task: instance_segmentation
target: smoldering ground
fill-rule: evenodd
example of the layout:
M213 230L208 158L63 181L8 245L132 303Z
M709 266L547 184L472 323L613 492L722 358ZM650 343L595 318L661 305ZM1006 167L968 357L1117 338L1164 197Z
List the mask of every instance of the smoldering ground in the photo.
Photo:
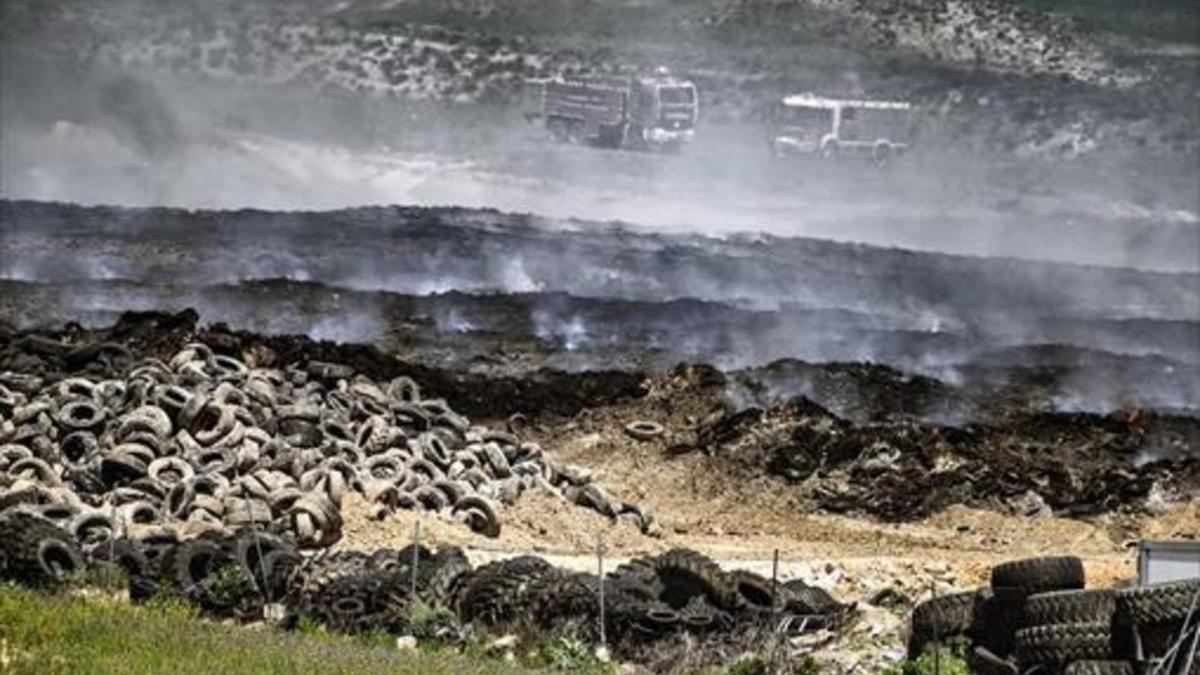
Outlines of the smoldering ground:
M55 302L20 322L110 316L124 308L198 306L206 318L250 328L387 344L399 332L388 295L423 297L461 292L503 297L532 294L518 309L523 328L512 332L480 306L434 307L432 325L440 335L522 335L569 368L700 359L733 369L789 357L815 361L879 361L953 380L964 363L1037 345L1060 344L1175 369L1198 362L1200 202L1179 162L1136 158L1058 162L978 152L974 143L944 143L891 168L772 163L764 157L761 125L752 120L704 124L697 144L679 157L552 145L516 104L414 100L333 89L305 81L269 82L176 70L135 52L83 64L25 44L5 44L0 193L9 198L202 209L198 212L54 209L10 202L4 209L0 274L15 282L14 299L40 284L55 284ZM1074 368L1076 385L1048 396L1065 409L1137 405L1197 407L1195 391L1140 367L1137 380ZM395 203L496 208L545 218L456 211L286 214L281 211ZM306 308L256 287L263 280L312 283ZM911 252L822 242L793 236L894 246ZM104 31L140 24L118 12ZM184 29L201 36L206 17L190 16ZM82 37L111 47L99 31Z
M1191 187L1196 169L1189 159L1116 152L1065 162L980 150L975 142L995 121L950 137L932 108L920 112L933 125L917 145L925 152L888 171L803 163L781 167L766 159L763 119L702 119L702 132L689 152L677 157L557 146L522 118L521 77L508 77L479 51L491 43L475 34L441 30L404 38L404 45L388 43L389 31L406 36L407 24L373 32L328 21L317 11L252 3L176 7L157 18L139 11L139 0L122 0L81 8L62 3L11 3L29 8L6 34L1 85L5 91L1 193L5 196L78 202L218 208L311 209L376 204L455 205L634 223L660 230L715 233L762 231L975 255L1000 255L1163 270L1196 271L1200 265L1200 198ZM371 80L382 50L410 60L408 79ZM568 67L562 56L538 53L520 56L529 73L543 73L547 58ZM729 104L725 90L707 96L701 88L702 110ZM855 73L844 65L829 68L829 87ZM732 100L754 111L765 102L756 92ZM912 63L931 89L951 87ZM875 69L870 54L853 59L863 73ZM344 87L339 72L367 78ZM946 80L970 82L969 76L947 72ZM496 96L478 87L496 80Z
M224 212L84 207L24 202L3 203L4 239L16 261L45 261L39 269L23 262L5 268L6 314L25 326L85 319L98 326L113 321L123 309L199 309L206 320L269 333L303 333L322 338L371 342L437 365L509 373L549 366L569 370L623 368L665 371L682 361L713 363L728 370L751 367L779 359L883 363L950 382L1045 381L1029 405L1051 409L1104 411L1130 407L1197 408L1200 322L1190 317L1200 285L1195 276L1055 264L962 258L797 239L736 240L632 232L599 224L546 222L542 219L460 209L368 208L329 212ZM813 393L802 378L783 377L766 389L764 402Z

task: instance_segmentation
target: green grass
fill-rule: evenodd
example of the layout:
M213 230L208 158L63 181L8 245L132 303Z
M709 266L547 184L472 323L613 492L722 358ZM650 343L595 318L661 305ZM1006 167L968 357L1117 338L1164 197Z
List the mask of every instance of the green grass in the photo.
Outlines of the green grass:
M132 675L174 673L182 675L306 673L416 675L534 672L519 664L508 663L496 658L444 648L433 651L400 652L394 648L391 636L346 637L315 630L292 633L219 624L198 618L193 609L174 602L135 607L109 596L83 597L67 595L47 595L9 587L0 587L0 675L121 673Z
M915 660L902 663L894 666L884 671L883 675L970 675L970 669L964 659L950 652L944 652L937 656L932 652L927 651Z

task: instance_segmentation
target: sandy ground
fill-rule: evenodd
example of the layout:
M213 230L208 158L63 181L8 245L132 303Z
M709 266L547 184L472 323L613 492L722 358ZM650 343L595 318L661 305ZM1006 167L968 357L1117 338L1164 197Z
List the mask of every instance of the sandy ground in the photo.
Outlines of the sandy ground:
M658 419L669 424L672 417L663 413L664 398L652 396L635 404L584 411L571 420L532 428L527 432L560 460L588 468L602 487L615 497L651 508L657 526L645 535L627 521L614 521L545 493L528 493L502 514L503 530L499 539L483 539L455 521L404 511L382 522L369 521L364 504L348 502L344 547L400 546L412 540L414 524L420 520L423 541L456 544L475 551L479 559L519 552L537 552L571 568L594 569L598 536L610 562L680 546L698 549L728 565L770 574L774 554L778 552L782 578L800 577L822 585L849 599L861 601L888 587L918 598L932 589L967 588L987 584L990 566L1005 560L1040 555L1071 554L1085 558L1090 586L1110 587L1135 577L1136 542L1140 539L1200 538L1200 500L1163 506L1154 513L1109 514L1086 520L1052 517L1032 518L955 506L914 522L893 524L867 519L810 512L791 495L787 484L766 476L758 479L731 478L726 464L698 454L668 457L664 453L673 440L669 426L665 436L644 443L625 436L623 426L636 419Z

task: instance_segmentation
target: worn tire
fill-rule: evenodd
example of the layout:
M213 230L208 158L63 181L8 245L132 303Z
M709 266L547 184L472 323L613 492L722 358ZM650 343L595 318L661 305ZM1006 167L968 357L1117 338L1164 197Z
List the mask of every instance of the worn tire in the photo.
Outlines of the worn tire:
M1107 623L1091 623L1087 624L1058 624L1030 627L1017 631L1015 655L1019 664L1024 668L1040 665L1059 667L1079 660L1108 660L1112 658L1112 626Z
M1185 620L1195 600L1200 592L1200 579L1121 589L1116 592L1116 610L1118 621L1131 625L1147 625L1173 623ZM1200 612L1200 602L1197 602L1197 611Z
M1074 556L1023 559L999 564L992 569L991 584L993 589L1019 590L1029 595L1054 591L1083 589L1085 585L1085 576L1082 561Z
M639 420L629 423L625 428L625 433L633 439L641 441L650 441L662 435L665 431L662 425L652 421Z
M1127 661L1077 661L1067 666L1063 671L1063 675L1134 675L1135 671L1133 664Z
M403 576L398 572L362 571L334 577L305 599L302 613L311 616L332 629L344 632L396 631L403 626L408 602Z
M472 578L469 586L465 592L461 607L463 620L480 622L486 625L503 625L517 619L527 600L527 592L533 580L553 573L553 568L542 559L531 556L519 556L511 559L494 562L480 568Z
M1013 654L1016 631L1020 628L1026 599L1026 595L1018 591L994 590L983 590L976 603L971 635L976 644L983 647L996 656L1007 659Z
M786 604L786 590L780 583L773 589L771 580L766 578L759 574L744 570L737 570L727 574L738 595L738 607L744 611L757 612L773 612L776 607L783 608Z
M286 589L291 573L302 561L300 554L289 542L278 536L256 531L243 531L237 537L235 547L236 560L243 573L248 576L263 595L270 601L286 595Z
M737 607L737 591L730 579L715 562L706 556L690 549L672 549L655 559L654 566L663 588L659 599L674 609L679 610L686 606L692 597L703 594L713 605L731 611Z
M198 538L180 543L170 550L163 562L165 575L176 590L187 596L191 596L199 592L204 582L223 566L234 563L233 555L217 543Z
M680 614L683 626L690 632L702 633L722 627L727 627L732 618L709 604L701 596L692 600Z
M76 542L84 546L100 546L116 537L118 530L118 525L112 517L105 513L97 511L88 511L75 517L68 526L68 530Z
M0 557L4 563L0 568L0 576L28 586L43 587L58 585L84 569L84 559L79 548L66 532L50 521L28 512L11 512L0 517Z
M918 604L913 610L908 645L908 659L915 659L922 654L928 645L951 637L969 635L974 621L975 606L980 596L979 591L968 591L936 597Z
M458 601L465 583L470 580L472 568L464 552L458 547L448 546L439 549L432 562L433 570L426 580L423 588L419 590L428 602L457 611Z
M570 626L574 622L578 622L598 615L599 611L598 595L600 582L596 576L588 573L569 573L561 571L556 571L540 578L532 584L529 590L529 604L530 616L544 629L553 630Z
M1035 594L1026 598L1023 610L1022 627L1028 627L1057 624L1078 623L1107 623L1112 621L1116 605L1116 594L1110 590L1069 590Z
M632 559L620 565L606 576L614 591L620 593L624 596L647 602L655 601L664 589L654 566L656 559L652 556L645 556Z
M481 534L490 538L497 538L501 532L501 525L496 504L491 500L479 495L468 495L457 502L452 510L453 514L463 519L474 532Z
M22 535L20 542L15 548L15 555L10 555L7 563L8 573L16 580L24 584L37 587L57 585L69 581L72 577L85 569L85 562L77 545L67 537L60 533L43 533L31 532Z

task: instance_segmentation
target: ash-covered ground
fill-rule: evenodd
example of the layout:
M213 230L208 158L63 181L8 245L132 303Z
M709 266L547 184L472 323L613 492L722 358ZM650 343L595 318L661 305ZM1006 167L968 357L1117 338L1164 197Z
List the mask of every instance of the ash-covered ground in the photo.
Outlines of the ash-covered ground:
M131 0L24 2L4 2L0 76L0 369L53 376L86 372L98 357L122 363L169 355L192 339L264 368L329 360L380 380L406 373L471 417L495 421L519 414L525 433L559 457L595 469L620 497L654 507L664 531L654 539L537 502L507 524L501 550L581 553L602 530L619 555L686 545L756 565L777 548L804 574L859 600L886 586L923 594L929 582L964 587L999 559L1054 550L1085 556L1092 578L1108 584L1131 574L1129 540L1200 536L1200 147L1198 15L1187 2L1131 11L1110 3L966 2L551 2L152 3ZM555 145L528 120L532 79L662 65L695 80L701 95L698 141L678 156ZM921 126L912 155L888 167L769 160L762 111L779 96L800 91L913 100ZM350 523L346 546L393 544L411 523ZM653 439L631 439L625 427L640 420L662 426ZM446 523L446 541L494 546Z
M1052 483L1021 479L1001 491L1010 500L1030 492L1071 511L1102 512L1111 502L1141 501L1157 488L1180 500L1193 494L1200 427L1200 276L1006 259L973 258L762 235L720 238L663 234L583 221L566 222L466 209L366 208L326 212L199 212L5 201L1 211L6 252L3 310L11 325L9 368L37 369L38 359L22 357L23 329L74 323L103 330L129 310L199 311L191 320L267 336L297 334L328 341L374 345L382 355L457 383L444 395L472 415L560 418L646 396L642 380L669 377L684 363L713 368L694 419L674 431L696 435L689 448L721 453L794 482L878 455L890 458L878 468L896 472L897 505L887 501L868 473L849 483L856 497L817 499L820 508L910 520L952 503L984 504L998 483L968 481L938 456L975 457L979 468L998 465L1002 449L1019 450L1012 461L1034 475L1058 461L1085 471L1073 497ZM1140 470L1183 461L1161 486ZM395 369L377 358L358 367ZM1125 479L1092 473L1125 469ZM938 483L914 492L914 479Z

